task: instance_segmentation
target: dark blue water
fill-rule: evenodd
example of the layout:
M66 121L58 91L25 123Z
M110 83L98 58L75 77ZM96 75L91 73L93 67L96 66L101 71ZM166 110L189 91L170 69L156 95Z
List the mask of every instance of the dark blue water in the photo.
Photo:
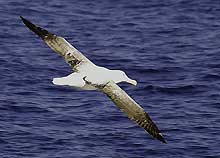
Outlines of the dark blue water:
M88 0L80 1L63 0L37 1L19 0L0 0L0 75L0 158L74 158L78 157L89 158L94 157L107 158L111 157L118 158L163 158L178 157L191 158L220 157L220 22L220 0L173 0L165 1L161 0L149 1L144 0L128 1L122 0L109 2L100 0L92 1ZM134 87L124 84L120 84L136 101L142 105L163 132L169 144L164 144L152 138L122 113L118 109L105 95L95 91L82 91L69 88L56 86L51 83L52 78L65 76L72 72L70 67L65 63L63 59L46 46L40 39L25 27L19 18L20 15L45 28L65 38L95 63L108 68L124 70L132 78L138 80L138 86Z

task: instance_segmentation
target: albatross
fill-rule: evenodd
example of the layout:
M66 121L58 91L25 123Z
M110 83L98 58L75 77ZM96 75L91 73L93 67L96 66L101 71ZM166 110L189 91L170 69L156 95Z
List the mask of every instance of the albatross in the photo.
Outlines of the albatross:
M148 114L141 106L137 103L123 90L116 83L125 82L133 85L137 85L137 81L129 78L126 73L120 70L112 70L102 67L96 65L87 58L79 51L63 38L52 33L32 23L26 19L20 16L24 24L32 31L36 34L53 50L63 57L66 62L70 65L74 72L67 76L58 78L54 78L52 82L56 85L63 85L67 86L80 88L86 90L98 90L102 92L108 96L122 112L126 113L129 118L134 121L154 138L159 140L164 143L166 142L162 134L156 125L152 120Z

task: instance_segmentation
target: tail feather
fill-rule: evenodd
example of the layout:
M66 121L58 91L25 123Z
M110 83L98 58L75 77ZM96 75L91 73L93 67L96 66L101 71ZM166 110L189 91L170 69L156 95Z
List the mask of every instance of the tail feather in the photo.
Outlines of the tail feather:
M55 85L67 85L66 77L61 77L63 78L53 78L52 84L53 83Z

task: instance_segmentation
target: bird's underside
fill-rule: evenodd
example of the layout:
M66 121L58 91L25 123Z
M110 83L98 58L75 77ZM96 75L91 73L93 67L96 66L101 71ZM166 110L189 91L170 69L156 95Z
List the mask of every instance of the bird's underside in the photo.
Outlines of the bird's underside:
M104 83L94 83L87 80L86 75L82 77L84 83L90 86L98 89L104 93L117 105L120 110L127 114L128 117L132 120L136 122L139 126L143 128L153 137L163 142L164 143L166 143L165 139L156 125L151 119L149 116L140 105L135 102L131 97L116 84L113 80L109 80L108 82ZM43 29L40 27L35 25L29 21L21 17L22 20L25 25L31 30L43 39L46 44L52 49L63 57L66 62L70 65L75 72L76 73L80 73L84 74L89 66L90 69L91 67L94 69L96 65L94 64L88 59L80 52L70 44L63 38L56 35L47 31L47 30ZM99 77L102 78L102 76Z

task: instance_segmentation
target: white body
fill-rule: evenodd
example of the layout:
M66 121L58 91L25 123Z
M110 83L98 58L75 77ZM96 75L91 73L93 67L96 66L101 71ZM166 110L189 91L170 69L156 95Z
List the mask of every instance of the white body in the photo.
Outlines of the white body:
M91 85L100 85L108 83L110 81L114 81L115 83L124 82L122 81L126 82L136 85L137 83L136 81L129 78L127 76L123 71L117 70L110 70L106 68L94 65L95 64L89 64L85 65L85 64L78 68L79 70L79 72L75 72L65 77L58 78L54 78L53 80L53 84L58 85L63 85L80 88L86 90L96 90L97 88ZM90 82L92 84L87 84L86 81Z

